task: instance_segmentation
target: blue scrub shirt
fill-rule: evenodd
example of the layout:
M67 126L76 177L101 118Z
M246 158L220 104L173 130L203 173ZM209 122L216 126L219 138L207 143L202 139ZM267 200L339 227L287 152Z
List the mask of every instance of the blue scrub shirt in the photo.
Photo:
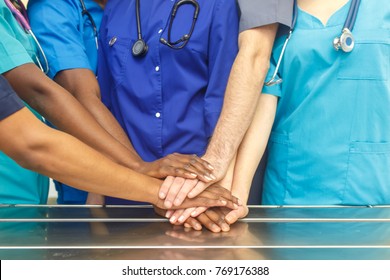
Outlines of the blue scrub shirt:
M141 1L140 9L142 34L149 47L148 53L143 57L134 57L130 51L137 38L137 26L135 18L135 1L126 1L114 0L107 3L102 23L100 38L98 77L101 88L102 100L112 112L128 135L134 147L144 161L153 161L175 152L203 155L209 139L212 134L221 110L225 89L232 64L237 52L238 20L238 13L235 1L225 0L199 0L200 12L193 33L187 45L183 49L175 50L159 42L161 38L167 38L171 10L176 1ZM190 30L194 8L190 5L182 5L178 11L172 29L172 41L176 41Z
M49 178L21 167L15 162L4 154L0 152L0 204L43 204L47 202L48 191L49 187ZM37 54L37 50L36 45L30 36L23 30L15 19L10 11L3 1L0 1L0 74L11 70L21 65L28 63L33 63ZM38 118L42 117L30 108L30 109Z
M54 78L59 71L80 68L88 69L95 73L97 68L97 51L95 37L91 22L86 15L82 16L82 8L79 0L64 0L60 1L44 0L29 0L28 12L32 28L40 42L49 62L50 69L48 74L50 78ZM57 204L85 204L87 197L87 192L79 190L57 181L54 181L58 194ZM84 2L88 12L90 13L95 23L97 28L99 28L103 12L102 8L93 0L85 0Z
M132 47L137 38L135 0L127 1L114 0L107 2L100 31L100 42L98 65L98 77L103 101L113 114L129 137L135 149L144 161L153 161L175 152L187 154L203 155L220 114L229 73L237 52L238 22L238 12L235 1L227 0L199 0L200 11L193 33L187 45L178 51L160 43L160 38L167 39L170 16L172 8L177 1L141 1L140 12L142 35L149 47L148 53L143 57L134 57L131 52ZM180 7L172 27L172 41L176 41L190 30L194 10L193 6L187 4ZM106 203L127 203L108 198Z
M28 7L28 13L32 29L41 43L49 62L50 70L48 74L52 79L59 71L78 68L86 68L96 73L97 63L97 52L94 33L91 23L87 16L82 16L82 8L79 0L63 0L59 1L45 0L29 0ZM102 8L93 0L84 0L87 10L91 15L95 22L97 28L99 28L103 12Z
M390 204L390 56L390 6L387 0L372 1L362 0L353 32L355 39L355 49L350 53L334 50L332 44L334 37L339 36L348 12L350 2L332 15L325 26L317 18L299 9L297 24L286 50L279 72L283 80L282 84L264 88L264 92L280 96L275 121L269 141L269 154L264 185L263 204L336 204L351 205ZM272 59L273 61L268 78L272 77L285 37L281 37L275 43Z

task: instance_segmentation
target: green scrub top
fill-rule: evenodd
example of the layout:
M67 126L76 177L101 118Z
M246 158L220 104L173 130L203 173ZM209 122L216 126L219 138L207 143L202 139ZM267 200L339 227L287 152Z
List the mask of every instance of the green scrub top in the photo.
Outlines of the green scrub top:
M276 118L269 141L269 154L264 183L263 203L280 205L287 204L300 204L365 205L390 204L390 6L387 0L370 1L362 0L353 32L355 39L355 49L349 53L334 50L332 43L335 36L339 36L347 15L350 3L348 3L333 14L325 26L315 17L299 9L296 26L286 50L279 72L284 82L274 86L264 87L263 92L279 96ZM276 40L272 56L272 65L268 75L268 80L272 75L285 39L284 37Z
M0 152L0 204L43 204L47 202L48 191L49 187L49 179L46 177L34 172L32 172L21 167L15 162L4 154ZM35 59L37 51L34 42L30 36L23 30L15 19L10 11L2 0L0 0L0 72L1 74L21 65L28 63L33 63ZM37 117L41 118L37 113L32 110Z

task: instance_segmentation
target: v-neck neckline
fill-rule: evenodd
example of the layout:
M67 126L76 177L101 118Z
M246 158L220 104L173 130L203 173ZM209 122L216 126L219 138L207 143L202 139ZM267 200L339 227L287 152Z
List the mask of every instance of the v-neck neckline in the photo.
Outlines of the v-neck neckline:
M297 4L298 12L298 21L300 17L311 19L309 21L300 21L301 25L302 23L310 24L310 27L313 27L313 23L315 23L315 26L321 28L326 28L342 24L344 24L344 22L348 13L348 10L351 4L351 0L348 0L344 5L337 9L334 13L330 15L325 24L316 16L308 12L303 9ZM345 16L342 15L345 14Z

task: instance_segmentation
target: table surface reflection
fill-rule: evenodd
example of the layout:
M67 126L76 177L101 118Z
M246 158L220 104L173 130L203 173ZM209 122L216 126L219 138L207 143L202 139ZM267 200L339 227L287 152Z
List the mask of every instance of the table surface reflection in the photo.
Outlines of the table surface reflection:
M167 220L156 215L150 206L107 206L103 207L71 206L28 206L2 205L0 209L0 259L176 259L390 259L390 206L372 207L328 207L324 206L286 207L260 207L252 206L247 217L233 225L228 233L212 233L206 230L196 231L171 226Z

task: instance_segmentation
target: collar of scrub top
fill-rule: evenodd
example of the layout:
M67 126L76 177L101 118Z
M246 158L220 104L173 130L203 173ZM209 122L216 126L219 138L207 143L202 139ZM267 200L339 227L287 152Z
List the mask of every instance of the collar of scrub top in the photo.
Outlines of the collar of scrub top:
M81 5L82 11L82 16L86 16L90 22L92 27L95 41L96 47L97 50L98 48L98 32L96 24L92 16L87 9L85 4L84 0L79 0Z
M352 34L352 30L355 24L356 19L358 11L360 4L360 0L351 0L351 4L344 24L342 30L341 35L333 40L333 46L337 52L341 48L343 52L351 52L354 47L354 39ZM279 68L287 45L290 39L296 24L297 19L298 15L298 11L297 0L294 0L293 17L291 27L287 37L284 43L272 77L271 79L265 82L265 86L270 86L282 83L282 78L277 78Z
M49 72L49 68L48 61L44 52L40 44L32 30L28 20L26 9L23 3L19 0L15 0L16 4L20 7L20 10L16 8L14 4L9 0L4 0L4 1L6 5L12 13L15 18L23 29L24 29L27 34L30 34L37 46L39 51L43 58L45 67L43 67L42 63L37 55L35 55L36 60L41 70L46 74Z

